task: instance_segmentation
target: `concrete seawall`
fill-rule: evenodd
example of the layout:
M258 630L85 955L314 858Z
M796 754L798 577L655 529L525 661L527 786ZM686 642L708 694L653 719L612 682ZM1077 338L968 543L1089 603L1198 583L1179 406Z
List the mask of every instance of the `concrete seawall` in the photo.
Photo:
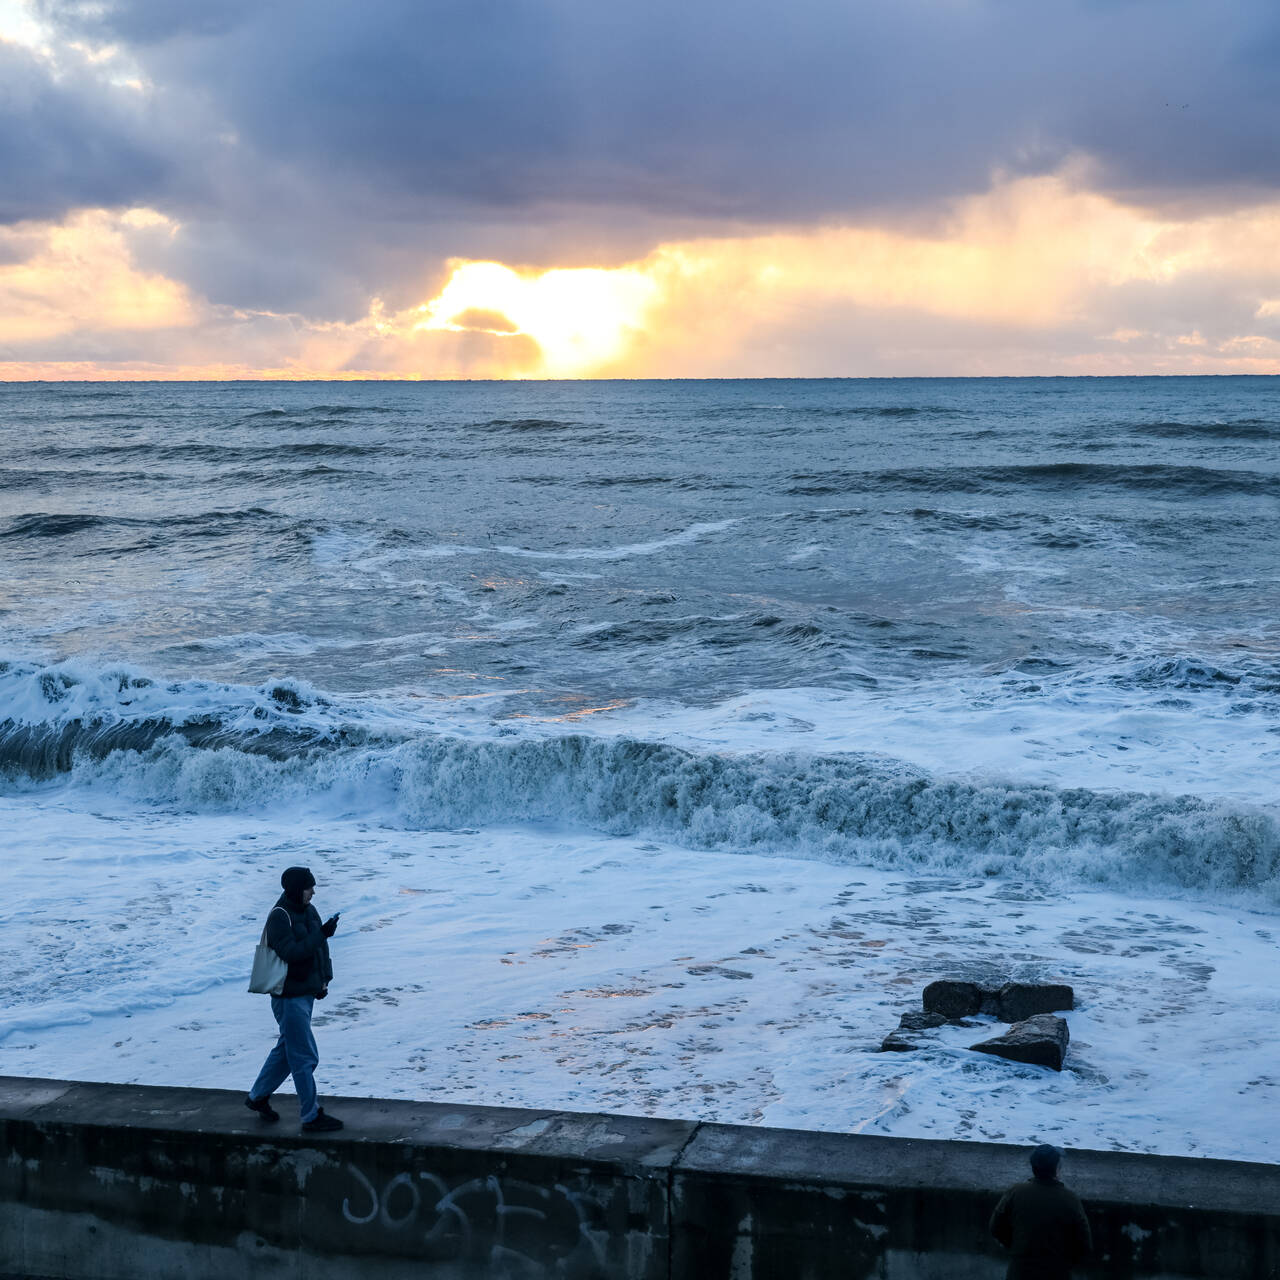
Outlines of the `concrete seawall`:
M96 1280L225 1280L229 1277L301 1277L331 1280L483 1277L656 1280L817 1280L820 1276L888 1280L997 1280L1006 1262L986 1235L986 1221L1000 1190L1025 1176L1025 1147L790 1131L642 1118L367 1099L327 1099L349 1128L323 1137L300 1136L292 1114L269 1127L243 1109L240 1093L0 1077L3 1159L0 1175L0 1274ZM1157 1280L1190 1277L1272 1280L1280 1275L1280 1168L1268 1165L1073 1151L1065 1176L1086 1202L1096 1239L1096 1258L1079 1276Z

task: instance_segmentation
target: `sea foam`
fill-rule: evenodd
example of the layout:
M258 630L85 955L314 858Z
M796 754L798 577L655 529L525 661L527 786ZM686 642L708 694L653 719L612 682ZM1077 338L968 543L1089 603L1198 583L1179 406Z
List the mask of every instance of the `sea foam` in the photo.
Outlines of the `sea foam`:
M608 732L563 733L547 725L479 721L465 733L424 716L414 721L354 698L332 698L299 681L276 680L254 689L206 682L159 682L127 669L14 667L0 675L10 716L0 723L0 765L13 788L59 784L107 788L146 804L209 812L280 811L287 806L421 829L517 823L566 823L611 834L647 834L706 850L750 851L937 871L1028 877L1049 883L1183 889L1212 894L1245 892L1280 901L1280 822L1272 808L1196 796L1055 786L997 777L949 776L874 752L714 751Z

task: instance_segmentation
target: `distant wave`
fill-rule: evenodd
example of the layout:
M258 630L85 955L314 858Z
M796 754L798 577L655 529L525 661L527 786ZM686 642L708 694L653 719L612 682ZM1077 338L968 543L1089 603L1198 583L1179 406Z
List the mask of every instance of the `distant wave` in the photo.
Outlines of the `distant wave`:
M58 538L101 529L158 529L172 531L194 531L207 534L228 531L248 523L276 522L285 519L264 508L253 507L236 510L232 509L164 516L151 519L143 517L105 516L87 513L30 513L12 518L0 524L0 539Z
M586 629L569 641L576 647L586 649L657 645L684 638L693 643L727 649L757 643L829 653L834 657L843 647L842 642L811 623L785 619L771 614L755 614L738 617L709 617L699 615L675 618L634 619L595 626Z
M293 409L272 408L251 412L242 417L240 421L272 420L306 418L312 415L322 414L330 418L338 418L353 415L377 415L396 412L391 406L336 404L321 404Z
M417 828L566 820L611 833L664 837L693 848L759 852L884 865L924 873L1006 874L1059 883L1093 883L1128 889L1177 887L1208 893L1246 891L1280 901L1280 823L1272 810L1174 795L1124 793L934 776L877 754L705 753L636 738L512 733L494 738L465 737L408 726L398 735L353 722L351 709L296 683L281 680L254 690L196 682L160 684L121 668L83 671L15 665L0 673L0 694L11 713L0 723L0 765L11 786L26 788L54 778L109 790L142 802L218 812L274 810L295 804Z
M576 482L581 488L598 488L663 487L684 491L694 491L740 489L749 486L714 475L686 473L678 476L660 475L632 475L586 477ZM551 482L564 483L559 477L550 477Z
M578 422L549 418L496 418L472 424L472 430L491 430L511 432L555 432L574 429L586 425Z
M793 473L785 493L794 496L819 496L856 492L915 490L937 493L980 493L1012 488L1058 489L1068 493L1092 486L1174 496L1243 495L1280 495L1280 476L1255 471L1158 464L1126 465L1063 462L1059 463L947 468L910 468L875 471L840 470Z
M238 446L201 443L70 446L52 444L35 447L27 451L31 456L65 460L95 461L123 459L167 461L204 461L222 463L320 457L363 457L387 453L389 446L375 443L356 444L341 442L312 441L308 442L287 442L264 446Z
M1131 433L1168 439L1251 440L1268 440L1280 438L1280 422L1256 418L1250 418L1224 422L1195 422L1159 421L1136 424L1127 428Z
M760 414L785 420L799 418L891 418L906 419L925 416L956 418L969 418L975 416L974 410L938 405L809 405L781 404L735 405L713 405L698 412L695 416L704 420Z

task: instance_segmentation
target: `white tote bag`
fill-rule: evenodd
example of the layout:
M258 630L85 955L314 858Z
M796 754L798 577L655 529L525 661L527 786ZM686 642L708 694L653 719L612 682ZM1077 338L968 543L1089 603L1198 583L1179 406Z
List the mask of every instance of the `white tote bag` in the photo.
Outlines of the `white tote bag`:
M255 951L248 992L276 996L281 995L288 970L288 965L266 942L266 924Z

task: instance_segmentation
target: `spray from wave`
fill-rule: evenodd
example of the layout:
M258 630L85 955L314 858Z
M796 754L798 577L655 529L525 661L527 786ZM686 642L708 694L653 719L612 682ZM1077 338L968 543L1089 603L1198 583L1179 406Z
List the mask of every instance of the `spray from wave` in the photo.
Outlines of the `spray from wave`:
M282 679L255 689L198 682L162 683L123 668L89 670L11 665L0 673L0 768L9 786L22 790L54 784L104 788L139 802L199 811L265 812L291 806L418 829L554 822L667 839L693 849L748 851L948 873L1019 876L1043 881L1249 894L1280 901L1280 822L1272 810L1185 796L1099 791L934 775L872 753L722 753L694 751L641 739L490 726L472 737L401 718Z

